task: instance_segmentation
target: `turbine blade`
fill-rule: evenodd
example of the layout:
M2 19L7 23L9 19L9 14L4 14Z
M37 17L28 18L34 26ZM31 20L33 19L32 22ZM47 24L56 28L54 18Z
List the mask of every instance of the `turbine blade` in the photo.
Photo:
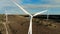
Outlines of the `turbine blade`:
M47 12L47 10L43 11L37 13L32 16L35 16L41 14L45 12Z
M32 14L28 13L28 11L27 11L17 3L16 2L12 0L13 3L17 6L23 11L27 14L30 15Z

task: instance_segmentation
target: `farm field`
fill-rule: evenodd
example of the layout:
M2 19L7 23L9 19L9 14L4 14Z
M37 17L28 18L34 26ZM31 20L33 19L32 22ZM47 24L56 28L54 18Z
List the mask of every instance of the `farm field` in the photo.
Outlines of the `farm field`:
M28 34L29 25L30 19L28 15L8 15L8 16L7 20L8 18L7 24L6 22L6 17L3 13L3 16L1 13L0 18L0 34L6 34L6 29L3 23L5 23L6 23L7 30L8 30L8 34ZM34 34L60 34L60 15L49 15L49 17L48 21L46 15L37 15L39 16L35 16L33 19L33 26L32 27L33 31L32 29L33 33Z

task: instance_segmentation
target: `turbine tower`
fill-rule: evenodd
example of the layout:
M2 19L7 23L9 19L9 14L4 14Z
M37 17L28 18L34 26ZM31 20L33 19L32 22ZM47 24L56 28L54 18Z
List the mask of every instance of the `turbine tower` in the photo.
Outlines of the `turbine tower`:
M12 2L24 12L30 16L30 23L29 27L28 34L32 34L32 21L33 17L43 13L48 11L46 10L42 11L37 13L33 15L29 13L29 12L24 9L23 10L23 6L22 8L18 3L17 4L15 0L13 0L15 1L11 0Z
M47 12L47 21L49 18L49 12Z
M6 34L8 34L7 24L8 22L8 18L7 11L5 10L6 22L3 23L3 25L4 25L6 30Z

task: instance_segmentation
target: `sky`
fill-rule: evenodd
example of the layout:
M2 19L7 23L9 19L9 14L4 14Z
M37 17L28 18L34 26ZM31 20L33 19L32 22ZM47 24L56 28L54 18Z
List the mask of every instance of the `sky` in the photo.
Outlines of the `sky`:
M60 0L13 0L15 1L20 5L27 11L32 14L34 14L38 12L45 11L43 10L48 10L48 13L54 15L52 14L56 15L60 15ZM26 14L18 7L10 0L0 0L0 14L5 14L7 12L9 14ZM47 14L47 12L45 13L41 13L43 14ZM5 13L5 11L6 11L6 12Z

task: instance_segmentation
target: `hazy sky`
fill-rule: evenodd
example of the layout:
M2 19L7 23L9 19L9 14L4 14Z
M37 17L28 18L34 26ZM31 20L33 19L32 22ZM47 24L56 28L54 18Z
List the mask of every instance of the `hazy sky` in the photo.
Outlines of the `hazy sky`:
M48 10L49 14L56 14L60 15L60 0L13 0L15 1L20 5L26 10L30 13L33 14L37 12L43 11L44 10ZM5 13L5 9L6 10L8 14L26 14L20 9L18 9L20 8L16 6L12 1L8 0L0 0L0 14L1 14ZM47 15L47 12L46 13Z

